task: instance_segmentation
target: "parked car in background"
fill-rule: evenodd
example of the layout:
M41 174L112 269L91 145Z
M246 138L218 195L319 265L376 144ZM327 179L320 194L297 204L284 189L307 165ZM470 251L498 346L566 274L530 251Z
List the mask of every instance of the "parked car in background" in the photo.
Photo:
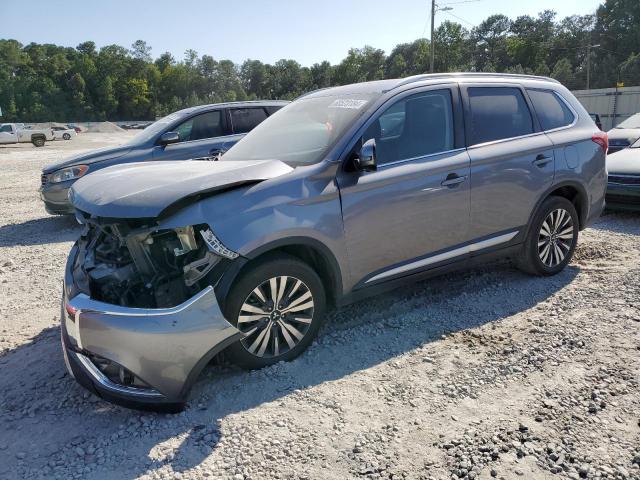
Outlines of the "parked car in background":
M611 154L628 147L640 138L640 113L636 113L607 132L609 140L609 153Z
M629 210L640 211L640 139L627 148L607 156L608 183L606 197L606 204L607 208L619 210Z
M240 102L199 106L172 113L149 126L124 145L84 153L47 166L42 170L40 195L49 214L72 214L73 209L68 199L69 188L79 178L87 174L109 166L125 163L158 160L212 159L228 149L262 121L288 103L284 101L259 101L255 102Z
M41 147L45 145L46 141L50 141L54 139L54 134L52 129L34 129L30 127L20 128L24 124L4 123L0 125L0 144L31 143L37 147Z
M593 120L597 127L601 130L602 130L602 125L601 120L599 114L595 113L589 113L590 116Z
M578 100L557 81L541 77L501 74L437 74L343 86L321 90L301 97L254 129L216 162L155 162L113 166L78 180L70 193L78 221L86 226L68 257L63 292L61 337L67 365L76 380L105 399L137 407L179 409L202 368L222 349L230 360L244 368L257 368L297 357L312 343L329 305L340 305L492 256L511 257L523 271L542 276L558 274L570 262L580 231L600 215L605 197L607 134L598 130Z
M70 124L66 126L68 127L66 128L72 129L78 134L82 132L82 129L76 125Z
M70 140L77 135L76 130L72 128L54 126L52 129L54 135L54 139Z

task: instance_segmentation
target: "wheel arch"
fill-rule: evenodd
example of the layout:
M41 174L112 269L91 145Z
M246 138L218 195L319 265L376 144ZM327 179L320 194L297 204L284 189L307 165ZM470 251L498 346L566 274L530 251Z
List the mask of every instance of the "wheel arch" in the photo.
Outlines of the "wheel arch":
M541 196L530 215L527 231L530 227L533 219L543 202L548 198L552 196L558 196L568 199L575 207L578 215L579 223L579 230L585 229L586 222L588 217L588 195L585 187L577 181L565 181L553 185Z
M236 279L247 269L259 262L279 253L290 255L308 264L318 273L325 289L328 304L336 305L342 295L342 271L336 258L329 248L318 240L308 237L288 237L283 239L273 241L263 245L244 256L243 261L225 275L224 281L219 284L217 290L218 298L223 302Z

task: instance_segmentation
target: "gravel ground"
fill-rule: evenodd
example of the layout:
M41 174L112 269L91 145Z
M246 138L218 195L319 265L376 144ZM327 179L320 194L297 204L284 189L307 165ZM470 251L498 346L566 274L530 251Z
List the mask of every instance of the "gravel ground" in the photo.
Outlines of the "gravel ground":
M47 216L36 194L41 166L76 151L117 143L126 138L123 134L85 134L70 142L49 143L39 150L27 145L0 148L0 468L0 478L79 478L102 479L140 478L323 479L364 478L404 479L579 478L640 479L640 214L610 214L582 233L574 261L564 272L552 278L531 278L502 263L450 275L335 311L310 350L296 361L249 373L224 365L210 366L194 389L188 410L178 415L144 414L113 406L85 393L66 373L60 349L58 312L64 259L79 228L72 219Z

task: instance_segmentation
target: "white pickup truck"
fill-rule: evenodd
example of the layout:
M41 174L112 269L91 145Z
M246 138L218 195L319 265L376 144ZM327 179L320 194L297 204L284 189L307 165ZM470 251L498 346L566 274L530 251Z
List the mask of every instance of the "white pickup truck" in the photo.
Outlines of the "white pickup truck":
M0 124L0 144L31 143L36 147L40 147L44 146L46 141L50 141L54 139L54 134L52 129L40 129L22 128L22 124L8 123Z

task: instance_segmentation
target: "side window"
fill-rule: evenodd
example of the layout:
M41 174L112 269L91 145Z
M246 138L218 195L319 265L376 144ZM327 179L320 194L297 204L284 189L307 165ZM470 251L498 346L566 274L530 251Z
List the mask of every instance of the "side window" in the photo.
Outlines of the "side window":
M572 123L574 119L574 115L564 102L558 96L555 92L547 90L529 89L527 91L543 130L550 130L568 125Z
M520 89L508 87L469 87L468 92L471 114L471 144L479 144L496 140L511 138L533 133L534 129L533 122L528 106Z
M8 124L7 124L0 126L0 132L12 132L12 126Z
M197 115L184 122L171 130L178 132L180 138L180 142L192 141L223 136L222 116L222 112L218 110Z
M419 93L403 98L385 110L368 128L363 137L363 142L372 138L376 139L376 157L379 165L396 161L420 157L454 149L454 130L452 100L450 90L446 89Z
M272 115L282 108L282 106L269 106L265 107L269 115Z
M245 133L250 131L265 119L267 118L267 114L263 108L243 108L239 109L234 109L230 110L232 126L233 126L233 132L237 134L241 133Z

